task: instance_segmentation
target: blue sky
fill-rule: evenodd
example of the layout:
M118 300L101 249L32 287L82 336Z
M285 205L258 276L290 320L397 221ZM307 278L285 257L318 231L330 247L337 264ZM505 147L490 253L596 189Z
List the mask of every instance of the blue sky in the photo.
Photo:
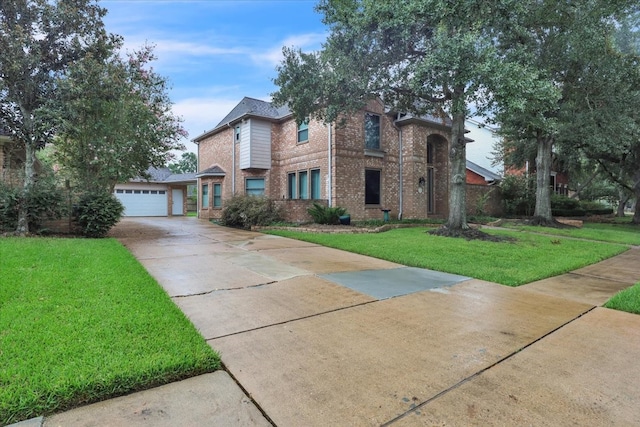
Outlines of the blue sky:
M154 44L158 60L153 63L154 70L168 79L172 87L170 92L175 114L183 117L185 127L190 135L185 144L189 151L196 151L195 145L189 140L214 127L245 95L269 101L271 93L276 89L272 81L276 74L275 69L281 59L282 46L297 46L305 51L318 50L325 39L327 31L314 7L317 1L296 0L101 0L100 5L109 11L104 20L108 31L124 36L126 50L135 50L146 43Z

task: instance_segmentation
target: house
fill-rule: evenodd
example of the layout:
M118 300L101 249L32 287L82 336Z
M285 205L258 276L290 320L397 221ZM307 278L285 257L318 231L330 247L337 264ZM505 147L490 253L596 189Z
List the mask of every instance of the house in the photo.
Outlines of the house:
M197 181L195 173L181 174L174 174L167 168L150 168L146 171L150 178L137 177L125 183L117 184L114 189L115 196L121 201L125 208L124 216L172 216L187 215L187 189L189 185L195 185Z
M278 108L266 101L246 97L213 128L192 140L198 145L199 218L219 219L226 200L237 194L265 195L282 205L289 221L306 221L310 219L306 211L313 201L346 208L353 220L383 219L383 210L388 210L391 217L411 218L444 217L448 214L448 195L450 168L448 160L452 122L446 117L404 115L388 111L379 99L372 100L360 111L347 117L344 123L327 125L313 120L297 125L290 109L284 107Z
M490 185L497 184L501 180L501 176L487 169L486 169L467 159L466 162L466 180L467 184L480 185Z
M0 182L10 186L19 186L23 184L25 158L26 158L24 146L14 140L11 136L9 131L0 123ZM36 173L41 172L42 166L36 158L34 165Z

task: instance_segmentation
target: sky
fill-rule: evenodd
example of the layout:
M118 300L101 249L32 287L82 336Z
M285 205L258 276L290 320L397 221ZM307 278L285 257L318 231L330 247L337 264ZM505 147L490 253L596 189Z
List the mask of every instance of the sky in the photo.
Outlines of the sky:
M327 34L327 29L321 21L322 17L314 9L316 1L306 0L102 0L98 3L109 12L104 20L108 32L124 36L124 50L135 50L146 44L155 45L155 53L158 59L152 64L154 71L168 79L171 88L169 93L175 114L183 118L183 125L190 137L184 141L188 151L196 152L196 146L190 140L214 127L245 96L269 101L276 88L272 81L276 74L275 68L282 58L282 46L295 46L307 52L319 49Z

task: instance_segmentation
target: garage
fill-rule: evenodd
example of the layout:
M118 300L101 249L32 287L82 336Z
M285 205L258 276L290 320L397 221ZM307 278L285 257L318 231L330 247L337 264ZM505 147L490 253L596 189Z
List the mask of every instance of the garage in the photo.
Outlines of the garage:
M168 200L167 189L158 189L157 187L152 189L148 188L116 188L115 195L125 207L124 216L168 216Z

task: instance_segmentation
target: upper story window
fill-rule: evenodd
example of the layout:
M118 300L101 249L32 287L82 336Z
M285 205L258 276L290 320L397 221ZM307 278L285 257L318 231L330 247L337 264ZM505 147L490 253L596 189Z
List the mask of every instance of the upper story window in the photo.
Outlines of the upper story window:
M380 150L380 116L372 113L365 112L364 120L365 140L365 148L369 149Z
M298 125L297 136L297 142L299 143L308 141L309 137L308 120L305 120L305 121Z

